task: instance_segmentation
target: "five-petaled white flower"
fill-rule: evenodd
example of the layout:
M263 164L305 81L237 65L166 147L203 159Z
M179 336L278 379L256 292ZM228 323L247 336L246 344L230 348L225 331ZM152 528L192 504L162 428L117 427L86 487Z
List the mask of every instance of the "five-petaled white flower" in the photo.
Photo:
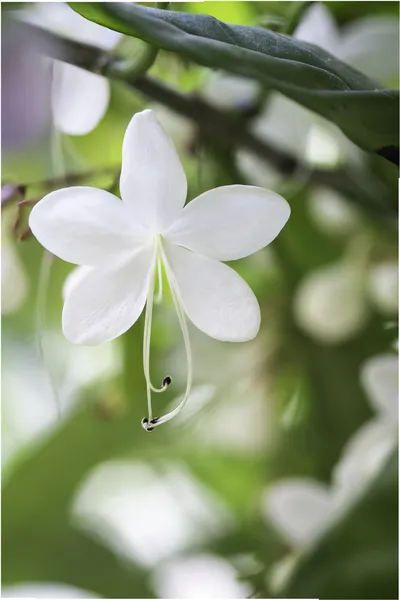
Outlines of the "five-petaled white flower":
M289 218L290 208L286 200L273 192L258 187L234 185L217 188L204 193L184 207L187 191L186 177L174 147L160 126L151 110L145 110L133 117L127 129L123 143L120 188L122 200L105 191L89 187L71 187L52 192L42 199L32 210L29 222L33 233L42 245L63 260L81 265L67 286L62 318L63 333L72 343L90 345L109 341L127 331L136 322L146 304L143 357L147 390L149 417L142 422L145 429L150 430L175 416L184 405L190 393L192 381L192 358L186 316L202 331L213 338L224 341L243 342L255 337L260 327L260 310L257 300L249 287L234 270L221 262L239 259L260 250L276 237ZM185 342L188 366L186 393L180 405L162 418L152 418L151 391L163 391L170 384L170 377L166 377L161 388L154 387L150 380L149 365L151 326L155 281L158 274L160 287L164 268Z

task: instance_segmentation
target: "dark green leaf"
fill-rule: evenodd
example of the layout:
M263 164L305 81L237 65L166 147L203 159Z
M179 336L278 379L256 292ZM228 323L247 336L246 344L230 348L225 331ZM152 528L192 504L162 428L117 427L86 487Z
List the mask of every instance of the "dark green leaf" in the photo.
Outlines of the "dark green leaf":
M71 3L72 8L87 18L107 27L144 40L158 47L178 54L204 66L223 69L232 73L257 80L265 86L275 89L338 125L351 140L366 150L379 151L383 148L398 145L398 93L378 88L377 84L364 75L338 60L320 48L262 28L227 24L208 16L154 9L128 3L84 3Z

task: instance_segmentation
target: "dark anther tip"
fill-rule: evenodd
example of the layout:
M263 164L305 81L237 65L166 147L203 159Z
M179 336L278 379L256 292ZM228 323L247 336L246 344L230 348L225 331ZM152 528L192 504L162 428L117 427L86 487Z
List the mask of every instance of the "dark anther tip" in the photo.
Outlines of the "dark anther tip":
M158 417L152 418L149 425L148 417L146 417L142 419L141 424L144 430L148 432L152 432L154 429L155 428L150 425L154 425L158 422Z
M171 384L172 380L173 379L169 376L166 376L162 381L162 387L167 387Z

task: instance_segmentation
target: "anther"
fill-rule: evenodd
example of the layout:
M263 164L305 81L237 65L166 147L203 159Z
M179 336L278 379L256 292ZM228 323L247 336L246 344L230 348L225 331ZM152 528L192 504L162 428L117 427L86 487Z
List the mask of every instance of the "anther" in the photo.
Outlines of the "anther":
M172 382L172 378L170 376L166 376L162 381L162 388L165 389L169 387Z
M144 430L147 431L152 431L152 428L149 428L148 422L148 418L146 417L142 419L141 424Z
M141 424L144 430L148 432L152 432L154 429L155 428L151 426L154 425L158 422L159 418L158 417L154 417L154 418L150 420L150 425L147 417L146 417L142 419Z

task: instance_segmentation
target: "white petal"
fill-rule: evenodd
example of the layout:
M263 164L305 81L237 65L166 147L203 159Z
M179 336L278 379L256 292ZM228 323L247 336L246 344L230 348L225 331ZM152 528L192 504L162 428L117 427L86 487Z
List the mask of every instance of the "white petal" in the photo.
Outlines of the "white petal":
M134 256L107 267L99 267L94 269L74 285L67 295L64 306L62 318L64 335L71 342L75 344L94 345L109 341L123 334L133 325L140 315L145 304L149 285L149 278L152 266L153 252L151 246L137 252Z
M252 339L257 335L260 324L260 311L258 303L251 289L233 269L217 261L202 256L180 247L169 244L166 249L168 258L177 280L184 309L191 321L202 331L211 337L223 341L241 342Z
M327 486L310 479L302 478L294 478L281 481L272 485L267 490L263 507L265 518L276 526L288 541L295 546L300 546L313 542L319 535L330 518L333 504L331 494Z
M366 485L379 470L388 457L390 453L396 446L397 428L395 422L392 426L378 419L373 419L357 430L346 445L339 461L333 470L333 482L335 490L335 504L342 504L350 502L364 489Z
M130 209L135 218L156 233L162 233L175 219L186 201L187 185L186 177L174 146L159 124L153 112L148 109L134 115L127 128L124 138L122 156L122 168L120 184L121 197Z
M96 127L106 112L109 103L110 91L107 79L69 64L54 61L54 67L52 97L53 116L56 127L64 133L72 135L83 135L88 133Z
M255 252L272 242L288 220L290 213L290 207L286 200L274 192L257 187L238 185L218 187L201 195L186 206L178 219L164 235L172 243L184 246L211 258L224 261L239 259Z
M62 297L65 302L66 298L80 281L86 278L86 276L97 267L85 266L78 266L72 270L66 278L63 285L62 290Z
M373 407L381 417L389 418L392 422L397 423L398 419L398 357L390 354L384 354L373 357L364 363L361 372L361 381L364 389L370 400Z
M133 252L145 239L145 233L133 222L129 213L122 202L116 197L106 191L89 187L71 187L51 192L35 205L30 214L29 223L31 230L40 243L48 250L65 261L83 265L98 265L111 260L123 252Z
M345 28L340 46L339 55L341 59L375 80L392 86L398 80L399 72L399 44L398 19L387 17L369 17L355 22Z
M319 2L313 2L311 6L305 13L294 33L294 37L299 40L314 44L334 54L337 51L340 44L339 33L334 20L329 9Z

